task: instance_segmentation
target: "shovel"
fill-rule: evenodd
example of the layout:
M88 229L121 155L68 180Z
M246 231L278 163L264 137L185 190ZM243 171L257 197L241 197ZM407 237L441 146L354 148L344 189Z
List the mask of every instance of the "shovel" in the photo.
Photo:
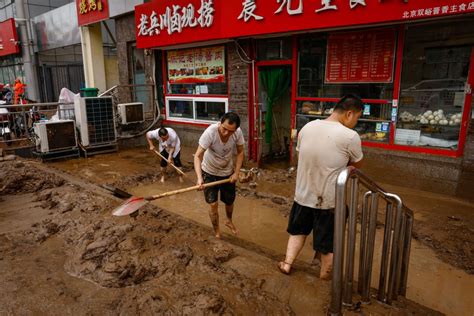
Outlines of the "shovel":
M146 204L151 201L165 197L187 192L196 190L200 188L199 184L191 187L180 189L159 194L146 197L132 197L127 200L119 206L113 210L112 215L117 216L122 216L129 215L133 213ZM232 180L226 179L208 183L202 185L202 188L206 188L222 184L228 183Z
M186 176L186 174L172 163L169 163L169 165L171 165L177 172L183 176ZM153 150L157 155L166 161L167 161L169 160L162 155L156 150Z

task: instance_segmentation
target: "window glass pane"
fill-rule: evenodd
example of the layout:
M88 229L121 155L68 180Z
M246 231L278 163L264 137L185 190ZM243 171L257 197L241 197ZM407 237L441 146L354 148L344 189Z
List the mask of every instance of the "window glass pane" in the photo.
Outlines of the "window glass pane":
M363 83L325 84L326 51L327 47L327 34L320 34L309 37L304 37L299 40L299 60L298 83L298 97L334 97L338 98L348 94L356 94L362 98L371 99L380 99L391 100L393 97L393 83Z
M291 37L287 37L283 38L276 38L257 40L257 60L284 60L292 58L292 42Z
M215 102L197 101L196 104L196 119L205 120L215 121L219 121L220 117L225 114L225 103L223 102Z
M169 116L171 117L182 118L193 119L193 102L190 100L169 100Z
M468 74L474 31L474 23L473 19L460 22L449 22L410 27L406 33L401 83L400 102L395 140L395 144L435 147L457 150L465 95L464 91Z

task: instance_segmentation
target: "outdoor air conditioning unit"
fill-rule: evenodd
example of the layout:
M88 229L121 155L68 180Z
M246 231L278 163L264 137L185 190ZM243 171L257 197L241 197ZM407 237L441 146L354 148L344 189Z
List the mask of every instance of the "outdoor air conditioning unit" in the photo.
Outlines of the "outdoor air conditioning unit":
M60 120L58 121L48 121L35 123L34 127L34 131L37 136L36 143L36 151L43 153L47 153L62 150L75 149L77 148L75 123L74 120Z
M114 119L114 112L112 98L110 97L84 97L75 96L74 103L74 108L76 123L80 133L81 144L85 147L92 146L98 146L110 144L116 142L116 133Z
M117 106L118 110L121 120L121 124L123 125L137 123L141 123L145 121L144 108L144 107L143 103L139 102L134 102L136 103L128 103L118 104Z

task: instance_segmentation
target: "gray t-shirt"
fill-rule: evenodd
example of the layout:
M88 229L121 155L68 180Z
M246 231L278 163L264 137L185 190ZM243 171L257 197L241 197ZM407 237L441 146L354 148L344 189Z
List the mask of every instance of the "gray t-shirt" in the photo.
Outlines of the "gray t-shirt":
M323 120L316 120L306 124L301 130L298 136L297 151L299 152L295 196L295 200L298 204L309 207L321 209L331 209L335 207L335 187L337 176L350 162L359 162L363 157L360 137L355 131L348 128L338 122Z
M226 177L231 175L234 171L234 158L237 152L237 145L244 145L244 140L242 131L239 127L225 144L222 142L219 135L218 128L220 122L209 126L200 137L199 144L205 151L201 169L207 173L216 176Z

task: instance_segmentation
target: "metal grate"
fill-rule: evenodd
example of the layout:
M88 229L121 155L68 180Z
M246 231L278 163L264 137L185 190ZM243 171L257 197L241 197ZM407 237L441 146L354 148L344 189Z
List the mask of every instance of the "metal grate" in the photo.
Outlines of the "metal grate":
M77 147L76 141L75 126L74 121L64 121L64 122L49 124L46 125L48 143L50 151L55 150L67 148L72 148Z
M87 120L88 127L89 141L90 145L114 142L116 141L116 137L114 123L112 98L86 98L85 100Z

